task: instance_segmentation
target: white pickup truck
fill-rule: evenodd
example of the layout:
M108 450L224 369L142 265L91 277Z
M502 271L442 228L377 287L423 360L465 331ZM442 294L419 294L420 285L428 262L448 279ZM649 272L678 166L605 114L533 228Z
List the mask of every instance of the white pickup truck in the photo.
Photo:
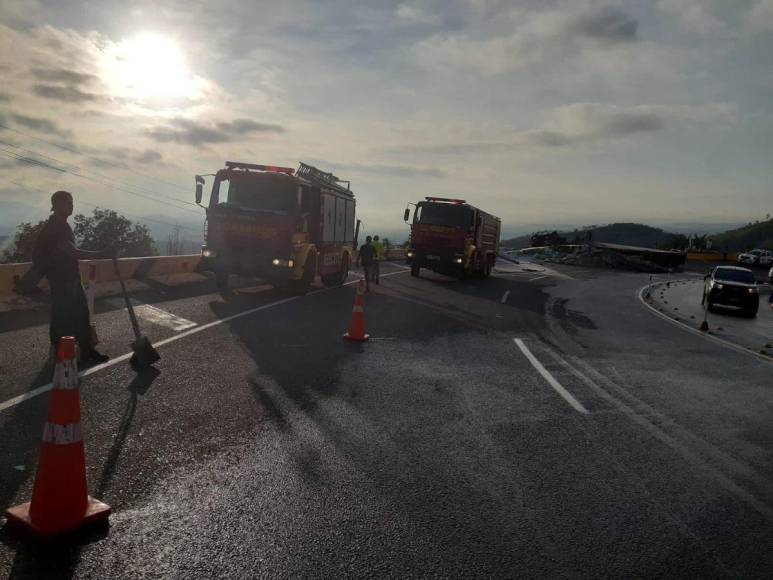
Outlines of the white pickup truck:
M773 252L767 250L755 249L748 252L742 253L738 255L738 264L751 265L768 266L773 265Z

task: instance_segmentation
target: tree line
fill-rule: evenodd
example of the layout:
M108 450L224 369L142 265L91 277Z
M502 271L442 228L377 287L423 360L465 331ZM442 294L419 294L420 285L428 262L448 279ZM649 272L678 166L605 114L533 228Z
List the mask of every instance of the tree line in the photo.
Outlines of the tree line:
M73 219L73 232L78 246L86 250L115 250L123 257L133 257L157 255L157 249L149 228L143 224L134 222L112 210L100 208L94 208L92 215L76 214ZM17 226L12 241L0 257L0 262L5 263L28 262L32 260L32 254L38 237L47 220L42 220L36 223L22 222Z

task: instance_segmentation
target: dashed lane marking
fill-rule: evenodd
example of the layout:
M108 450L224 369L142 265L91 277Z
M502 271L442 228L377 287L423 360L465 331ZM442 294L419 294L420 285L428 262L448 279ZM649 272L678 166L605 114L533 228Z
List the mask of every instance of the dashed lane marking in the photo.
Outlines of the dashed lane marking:
M541 363L528 348L522 339L518 338L513 338L515 343L532 365L556 392L563 398L577 411L583 414L589 414L589 412L573 395L558 382L555 378Z
M504 304L506 303L510 293L510 290L506 290L503 295L501 299L501 303Z
M335 287L318 289L310 292L303 296L293 296L254 308L187 330L168 338L154 343L156 348L231 321L249 315L300 299L304 297L337 289ZM52 382L0 403L0 412L45 393L52 388ZM107 362L84 370L78 373L81 378L93 374L129 359L134 354L130 352L113 358ZM391 272L381 275L381 278L405 273L404 271ZM345 286L356 284L360 280L355 280L344 283Z
M549 275L542 275L540 276L534 277L529 279L528 281L530 282L549 277Z

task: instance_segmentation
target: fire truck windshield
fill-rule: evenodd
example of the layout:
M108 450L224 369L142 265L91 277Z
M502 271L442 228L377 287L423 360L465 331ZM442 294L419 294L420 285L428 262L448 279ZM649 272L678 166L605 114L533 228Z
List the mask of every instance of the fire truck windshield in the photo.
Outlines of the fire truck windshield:
M220 204L238 208L260 211L288 212L295 208L297 203L297 186L292 179L283 178L265 178L257 180L247 180L241 179L228 181L228 190Z
M472 225L472 212L468 207L461 205L442 203L419 203L416 212L416 223L432 225L442 225L454 227L468 227Z

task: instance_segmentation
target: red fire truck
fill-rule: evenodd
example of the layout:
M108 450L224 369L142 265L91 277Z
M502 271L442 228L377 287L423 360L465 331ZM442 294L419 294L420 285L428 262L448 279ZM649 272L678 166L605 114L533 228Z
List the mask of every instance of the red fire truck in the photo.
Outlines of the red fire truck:
M468 276L489 276L495 262L498 250L501 225L500 219L469 204L464 200L434 197L426 197L424 201L415 204L411 229L409 248L407 254L412 276L418 276L422 267L441 273L464 278ZM410 207L405 210L404 221L408 222L411 213Z
M299 169L227 161L224 168L209 176L214 177L208 205L201 204L206 176L196 175L196 202L206 209L205 244L202 248L202 270L214 270L218 288L227 287L230 273L256 276L278 285L285 283L305 290L319 274L324 285L340 285L345 281L355 254L359 220L355 221L355 200L349 183L309 165L300 162Z

